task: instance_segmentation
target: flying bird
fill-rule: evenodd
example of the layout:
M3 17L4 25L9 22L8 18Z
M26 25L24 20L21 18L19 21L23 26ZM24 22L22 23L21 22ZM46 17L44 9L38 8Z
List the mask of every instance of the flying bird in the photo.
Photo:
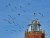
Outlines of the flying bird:
M28 5L31 5L29 2Z
M21 27L24 28L24 26Z
M18 17L19 16L22 14L18 13Z
M43 14L39 13L39 14L43 16Z
M15 26L18 26L20 24L15 24Z
M20 7L21 8L22 8L21 4Z
M13 22L14 26L17 26L17 23L16 25L14 20Z
M8 5L11 6L10 2Z
M15 22L15 17L14 19L11 15L7 15L10 17L11 22L15 25L16 25Z
M11 18L10 19L14 20L15 18L14 16L14 19L11 15L7 15Z
M46 18L45 17L43 14L39 13L42 17L42 18Z
M19 30L20 32L22 31L20 30Z
M7 23L11 24L11 22L9 20L5 19L2 20L9 22Z
M42 13L42 18L46 18L45 17Z
M11 15L7 15L12 19L13 19Z
M34 15L36 14L35 12Z
M40 15L42 14L40 13L39 13Z
M8 7L8 5L5 6Z
M15 24L15 21L13 21L13 24Z
M11 33L13 33L12 31Z
M12 30L10 31L16 32L16 30Z
M6 30L4 31L9 31L7 30Z
M16 9L17 9L16 5L15 8Z
M23 12L26 12L24 9Z
M18 26L16 24L13 26Z

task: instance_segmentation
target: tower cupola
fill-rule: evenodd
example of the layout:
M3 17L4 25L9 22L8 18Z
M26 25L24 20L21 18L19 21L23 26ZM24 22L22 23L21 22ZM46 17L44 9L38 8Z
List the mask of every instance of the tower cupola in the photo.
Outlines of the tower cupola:
M28 29L26 30L31 31L40 31L40 26L41 26L39 22L37 21L39 20L33 20L29 25Z

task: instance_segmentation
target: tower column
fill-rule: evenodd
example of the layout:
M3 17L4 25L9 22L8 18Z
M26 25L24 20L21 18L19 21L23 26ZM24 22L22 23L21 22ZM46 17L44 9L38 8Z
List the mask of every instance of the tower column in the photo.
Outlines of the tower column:
M29 26L26 32L25 33L25 38L45 38L45 36L43 30L42 32L40 28L41 24L36 20L34 20L30 23L32 24L29 24Z

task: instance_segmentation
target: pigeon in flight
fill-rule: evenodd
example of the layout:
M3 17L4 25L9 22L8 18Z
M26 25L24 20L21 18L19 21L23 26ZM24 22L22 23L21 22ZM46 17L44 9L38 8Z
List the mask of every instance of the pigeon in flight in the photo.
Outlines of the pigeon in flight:
M23 12L26 12L24 9Z
M16 9L17 9L16 5L15 8Z
M43 14L39 13L42 17L42 18L46 18L45 17Z
M16 30L11 30L12 32L16 32Z
M10 2L8 5L11 6Z
M21 8L22 8L21 4L20 7Z
M12 19L13 19L11 15L7 15Z
M29 2L28 5L31 5Z
M9 31L7 30L6 30L4 31Z
M2 20L9 22L7 23L11 24L11 22L9 20L5 19Z
M18 13L18 16L20 16L20 13Z

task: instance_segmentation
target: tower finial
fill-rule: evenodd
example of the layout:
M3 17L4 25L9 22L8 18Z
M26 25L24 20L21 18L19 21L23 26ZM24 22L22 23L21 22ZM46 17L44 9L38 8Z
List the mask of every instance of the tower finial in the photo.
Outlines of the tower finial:
M34 13L34 20L38 20L36 17L36 13Z
M36 16L34 12L34 18L35 20L35 16Z
M36 15L35 14L34 12L34 19Z

